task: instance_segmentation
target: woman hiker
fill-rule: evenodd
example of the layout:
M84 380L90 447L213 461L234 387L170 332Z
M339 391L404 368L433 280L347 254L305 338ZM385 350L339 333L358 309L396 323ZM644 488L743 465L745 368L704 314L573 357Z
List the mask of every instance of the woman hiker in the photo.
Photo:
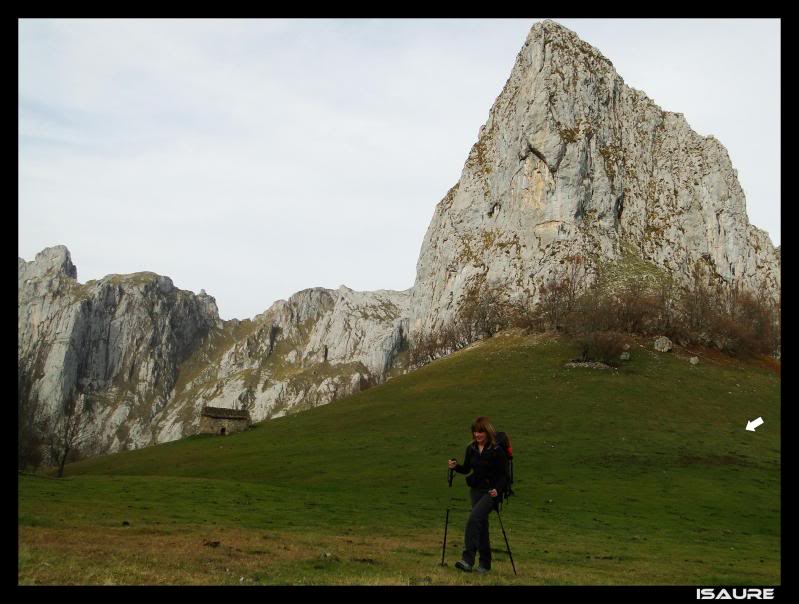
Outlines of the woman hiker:
M462 559L455 563L455 567L466 572L471 572L474 566L476 556L479 552L479 565L475 571L482 574L491 568L491 551L489 537L489 515L494 508L497 496L505 487L508 459L502 447L497 445L496 432L488 417L481 416L474 421L471 427L473 441L466 447L464 464L459 464L453 459L448 460L448 468L462 474L472 473L465 478L470 490L472 509L465 528L465 544Z

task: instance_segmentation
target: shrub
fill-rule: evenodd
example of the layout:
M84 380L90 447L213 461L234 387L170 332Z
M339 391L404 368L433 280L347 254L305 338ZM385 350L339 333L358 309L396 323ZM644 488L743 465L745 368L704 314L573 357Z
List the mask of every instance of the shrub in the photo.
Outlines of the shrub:
M709 318L708 325L711 338L720 350L735 356L752 356L760 354L774 354L780 346L779 325L779 305L763 297L758 297L749 292L733 287L716 293L714 311Z
M573 255L564 259L561 267L539 288L539 299L536 310L541 322L553 329L560 330L566 324L580 297L580 292L586 287L587 279L586 263L583 257L578 255Z
M624 346L626 342L625 336L620 333L612 331L604 331L602 332L590 332L582 334L578 336L576 342L579 348L579 360L582 362L601 362L613 366L619 365L620 356L624 350Z
M525 298L510 299L508 292L495 286L474 287L462 298L458 311L451 323L442 326L411 345L410 363L417 366L458 350L477 340L494 336L499 330L513 327L532 332L550 328L562 331L575 337L585 358L616 363L620 354L618 334L665 335L684 346L694 344L713 345L727 354L741 356L765 354L778 356L780 352L780 302L721 283L701 262L694 265L689 282L680 286L674 277L666 275L644 278L598 271L590 283L582 256L572 256L540 287L535 305Z

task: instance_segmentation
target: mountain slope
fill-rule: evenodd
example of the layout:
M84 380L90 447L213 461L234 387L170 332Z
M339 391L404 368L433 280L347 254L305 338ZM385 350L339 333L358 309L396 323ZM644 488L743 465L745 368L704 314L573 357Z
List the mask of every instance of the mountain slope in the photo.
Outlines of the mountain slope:
M685 352L655 354L649 341L633 345L632 359L616 372L564 367L575 351L565 342L501 335L337 403L260 424L249 432L224 437L198 436L137 451L129 451L68 465L55 502L49 500L46 483L28 478L20 484L20 526L91 526L94 532L117 531L122 519L168 532L219 530L281 531L287 542L351 535L379 562L370 572L377 581L396 582L396 572L429 574L442 583L454 580L438 565L445 508L453 496L450 565L458 554L468 505L462 476L448 490L444 460L463 456L471 420L484 413L513 438L517 495L502 512L520 575L514 578L502 553L502 535L493 528L500 582L770 584L779 582L780 486L780 379L768 366L740 363L700 350L701 364L692 367ZM415 556L405 551L399 570L375 543L389 537L421 543ZM285 580L347 581L347 575L294 567L285 559ZM746 422L762 415L766 423L754 433L745 431Z

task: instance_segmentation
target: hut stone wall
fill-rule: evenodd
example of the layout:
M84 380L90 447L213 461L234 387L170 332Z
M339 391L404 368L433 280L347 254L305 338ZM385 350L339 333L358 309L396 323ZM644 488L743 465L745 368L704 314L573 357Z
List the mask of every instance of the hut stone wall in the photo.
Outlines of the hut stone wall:
M218 418L202 416L200 423L200 433L207 434L229 434L234 432L245 431L249 426L249 422L247 419L231 418Z

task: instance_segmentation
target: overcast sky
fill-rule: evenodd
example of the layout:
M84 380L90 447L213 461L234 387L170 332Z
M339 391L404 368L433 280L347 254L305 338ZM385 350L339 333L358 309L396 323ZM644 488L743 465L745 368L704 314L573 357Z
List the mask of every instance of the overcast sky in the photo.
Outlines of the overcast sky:
M417 256L436 203L459 178L467 154L508 76L529 29L538 19L388 20L23 20L19 22L19 256L29 261L46 246L67 245L82 283L108 274L150 271L171 277L177 287L215 296L222 319L254 317L277 300L309 287L405 290L414 284ZM780 244L780 20L634 20L554 19L603 52L627 84L643 91L664 110L682 112L697 133L716 136L727 148L746 195L749 221L768 232L775 246Z

